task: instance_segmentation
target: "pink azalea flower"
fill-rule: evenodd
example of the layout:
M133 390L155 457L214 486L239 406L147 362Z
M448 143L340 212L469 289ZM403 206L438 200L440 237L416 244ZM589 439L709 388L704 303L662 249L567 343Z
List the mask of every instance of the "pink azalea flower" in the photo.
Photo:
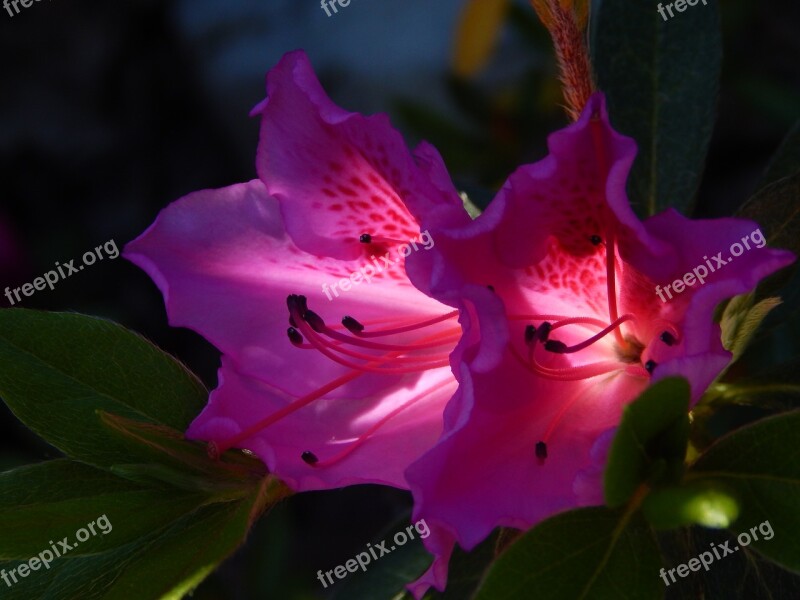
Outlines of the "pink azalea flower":
M339 108L327 98L302 51L286 55L267 78L267 99L253 110L263 125L256 163L259 179L225 188L192 193L164 209L151 228L126 247L125 256L145 270L163 292L170 323L197 331L223 352L218 387L187 433L188 438L209 441L215 453L235 446L257 453L273 473L297 491L373 482L406 488L404 469L435 443L442 430L442 409L457 387L448 358L461 334L457 312L424 294L408 279L424 250L425 227L454 227L470 221L436 151L424 144L412 155L385 116L365 117ZM411 240L420 242L404 262L402 245Z
M429 269L432 295L464 311L464 336L457 349L459 390L445 411L445 428L441 441L407 471L415 501L415 519L424 518L433 532L424 543L437 558L429 571L411 588L418 597L430 586L445 587L448 560L456 542L469 551L498 526L526 529L564 509L602 503L602 472L608 447L623 407L653 381L673 374L688 378L695 401L730 361L712 314L722 300L751 290L764 277L795 260L789 252L753 247L664 303L655 292L711 260L756 230L755 223L736 219L692 221L671 210L640 223L632 211L625 193L626 178L635 155L635 142L616 133L609 124L602 96L594 95L577 122L549 138L549 154L543 161L517 169L485 212L465 229L431 228L438 244Z

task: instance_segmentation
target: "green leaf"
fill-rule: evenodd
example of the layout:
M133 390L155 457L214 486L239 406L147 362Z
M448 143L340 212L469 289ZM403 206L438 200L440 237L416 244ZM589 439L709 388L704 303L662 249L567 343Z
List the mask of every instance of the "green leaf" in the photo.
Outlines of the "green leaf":
M0 395L18 418L37 434L69 456L100 466L129 462L130 448L101 423L96 412L100 410L124 417L184 430L207 402L207 390L185 367L141 337L109 321L75 314L39 312L19 309L0 310Z
M659 529L668 529L697 524L713 528L725 528L738 518L739 506L737 499L725 488L713 482L698 482L651 491L642 503L642 510L649 523Z
M688 417L690 390L688 383L683 378L667 378L649 387L634 401L625 408L622 418L609 452L604 478L605 503L612 508L624 505L642 483L651 485L663 481L675 480L682 472L689 431Z
M756 304L754 292L734 297L726 306L720 321L722 336L722 341L724 348L733 354L732 362L737 361L748 347L760 325L771 311L781 304L781 299L776 297L765 298Z
M768 245L772 247L789 249L796 253L800 252L800 170L765 187L744 204L737 212L736 216L752 220L758 223Z
M91 467L65 460L57 460L0 474L0 559L26 559L49 547L48 541L74 537L75 531L105 514L113 528L107 535L99 535L70 553L70 557L93 553L132 542L166 525L203 504L206 498L198 494L179 494L162 489L142 487Z
M658 577L658 571L661 566L659 553L654 534L639 513L624 513L603 508L586 508L560 514L541 523L525 534L494 562L474 600L517 600L521 598L535 598L539 600L647 600L662 598L663 584Z
M441 593L432 588L426 595L424 600L460 600L473 597L490 565L500 553L500 548L507 538L514 538L521 534L516 530L503 529L495 532L471 551L467 552L456 546L449 562L447 585L445 591Z
M689 572L687 577L683 578L673 571L676 581L672 582L668 576L667 600L706 599L713 600L742 599L781 600L800 597L800 577L763 558L748 545L711 562L707 570L701 567L698 572ZM674 569L681 564L685 564L717 546L721 556L725 551L718 548L726 546L732 550L737 546L736 536L725 530L692 527L692 528L662 532L659 539L665 569ZM707 561L710 555L704 555Z
M611 121L616 129L636 140L639 150L628 184L628 192L633 204L642 214L651 215L670 206L686 211L690 208L699 184L713 126L721 60L721 40L717 2L712 0L707 5L699 4L666 21L659 15L655 3L624 0L603 0L592 4L591 41L592 61L599 89L607 95Z
M334 577L334 593L331 598L345 600L391 600L404 594L405 586L422 575L430 565L432 557L424 547L417 531L412 529L415 538L398 547L392 539L397 532L405 532L409 524L408 516L397 521L383 531L377 543L385 539L385 547L391 553L379 557L379 561L374 561L369 556L366 545L356 553L367 552L366 557L361 557L365 562L368 558L370 563L366 565L365 571L358 567L354 573L348 573L343 582ZM352 555L343 558L339 565L345 565L348 560L353 560L356 556ZM335 569L337 565L330 565L328 569ZM328 581L328 588L332 587ZM320 588L324 587L319 583Z
M758 187L759 190L785 177L790 176L795 173L800 172L800 121L797 121L786 136L770 162Z
M800 495L800 447L796 442L800 424L800 411L793 411L765 419L736 431L721 439L699 458L687 475L687 479L715 480L723 483L732 490L740 500L741 514L732 529L737 532L747 531L768 521L774 532L774 538L769 540L759 539L750 546L785 567L800 572L800 539L795 534L800 528L800 513L797 509L797 499Z
M266 474L266 466L255 457L236 450L225 452L216 460L210 460L205 445L197 442L187 441L181 433L171 428L123 418L100 411L99 416L103 424L130 450L123 465L114 465L110 468L119 475L140 481L161 482L187 490L214 492L225 490L240 490L262 479Z
M242 543L252 523L266 507L278 501L289 492L283 485L268 477L251 489L248 496L232 502L215 502L200 495L143 487L88 466L63 460L27 468L0 476L0 523L0 568L10 574L14 569L17 580L3 595L3 599L82 600L126 600L130 598L180 599L193 589ZM18 569L23 562L33 566L30 560L51 549L51 539L63 554L45 568L40 564L23 578ZM80 528L90 532L91 522L97 534L78 539ZM58 541L66 537L67 546L74 546L66 552Z

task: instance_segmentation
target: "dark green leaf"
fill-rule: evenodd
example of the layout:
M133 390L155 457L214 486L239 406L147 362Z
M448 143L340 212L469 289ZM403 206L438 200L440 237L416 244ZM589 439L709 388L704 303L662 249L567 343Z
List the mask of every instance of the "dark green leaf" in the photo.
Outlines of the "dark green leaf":
M266 468L260 460L236 450L226 452L216 460L210 459L205 445L197 442L187 441L182 433L165 426L146 423L100 412L99 416L102 422L129 450L125 464L112 466L112 470L119 475L139 481L162 482L186 490L215 492L226 489L239 490L255 483L266 475Z
M508 537L510 541L520 533L516 530L503 530L495 532L470 552L466 552L457 545L449 561L447 586L442 594L433 589L425 596L425 600L462 600L466 598L472 598L479 586L488 568L498 555L500 550L497 546L502 546Z
M733 354L732 362L738 360L752 341L756 332L769 313L781 304L781 299L776 297L766 298L756 303L756 294L752 292L734 297L727 303L720 320L720 324L722 335L722 341L724 348Z
M793 174L777 181L765 187L744 204L737 212L737 216L752 220L758 223L769 247L784 248L800 253L800 170Z
M758 187L759 190L785 177L790 176L795 173L800 172L800 121L798 121L787 134L777 151L770 162L762 179Z
M721 41L717 0L691 7L666 21L659 14L656 3L625 0L603 0L592 4L591 55L599 89L607 95L611 120L616 129L636 140L639 150L628 184L628 191L632 202L641 214L650 215L670 206L686 211L692 204L701 176L713 126L721 59Z
M697 599L720 600L737 599L780 600L800 598L800 576L782 569L746 547L723 556L710 564L707 570L701 566L698 572L689 571L684 578L677 571L677 567L694 559L716 546L721 556L725 552L719 548L726 546L732 550L738 545L735 536L726 530L718 530L699 527L661 532L659 539L668 586L666 600L678 600ZM707 562L710 555L704 555ZM672 574L667 573L672 568Z
M652 526L659 529L676 528L696 524L716 528L728 527L739 515L739 503L726 487L714 482L698 481L685 485L653 490L647 495L642 504L643 513Z
M178 362L139 336L109 321L75 314L47 313L18 309L0 310L0 395L19 419L44 439L70 456L100 466L129 462L129 452L100 421L96 411L101 410L120 416L184 430L206 403L207 392L201 383Z
M361 559L370 561L363 570L357 567L355 573L348 573L342 582L332 575L334 583L334 599L349 600L392 600L404 592L406 585L421 576L431 563L432 558L425 548L416 529L412 530L415 536L413 540L407 541L404 545L396 546L392 538L398 532L405 532L409 524L408 517L394 523L384 531L377 542L386 540L385 548L392 551L387 555L379 556L377 563L367 554ZM345 565L348 560L353 560L355 556L344 557L339 565ZM327 570L334 569L337 565L332 565ZM366 543L362 551L367 552ZM330 583L326 580L330 589ZM320 583L320 589L324 586Z
M603 508L587 508L560 514L545 521L526 533L494 562L474 600L518 600L523 597L539 600L650 600L662 598L663 584L658 577L658 571L661 566L657 544L653 533L640 515L636 512L628 520L621 511L613 511Z
M57 460L0 474L0 559L26 559L49 547L48 541L68 537L72 539L77 530L105 515L113 528L107 535L97 535L71 553L70 557L93 553L130 543L166 525L203 504L206 498L198 494L179 494L162 489L142 487L91 467L64 460Z
M251 489L249 495L236 501L208 504L210 500L201 496L135 486L132 482L116 478L109 473L67 461L57 461L0 476L0 508L7 517L0 516L0 543L5 561L0 563L13 585L2 594L7 600L127 600L131 598L179 599L188 593L242 543L252 522L268 506L286 495L287 490L273 479L266 479ZM73 548L44 568L39 564L22 579L19 569L21 564L50 549L52 540L63 553L64 547L57 541L64 537ZM97 534L83 541L76 539L81 528L89 529L89 523L94 523ZM12 569L18 581L13 584Z
M623 416L609 452L604 478L605 499L608 506L616 507L624 505L642 483L652 484L676 478L680 474L685 456L688 437L688 412L690 389L686 380L679 378L667 378L649 387L633 402L624 409Z
M800 495L800 447L796 442L800 424L800 411L793 411L765 419L736 431L720 440L698 459L688 474L687 478L720 481L734 491L741 503L741 515L731 528L738 533L768 522L774 531L774 538L769 540L760 539L750 546L788 569L800 571L800 540L795 533L800 530L800 513L797 509L797 499Z

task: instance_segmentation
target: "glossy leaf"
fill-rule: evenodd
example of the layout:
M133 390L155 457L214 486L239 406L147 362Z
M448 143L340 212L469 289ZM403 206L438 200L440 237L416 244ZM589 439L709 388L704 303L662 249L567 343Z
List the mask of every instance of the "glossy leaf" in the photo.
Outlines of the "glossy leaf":
M710 0L707 5L699 4L665 20L657 10L657 3L622 0L603 0L592 4L591 27L591 55L599 90L606 94L612 123L617 130L636 139L639 151L628 183L628 192L633 205L641 214L651 215L671 206L686 212L691 206L701 178L714 121L721 61L721 40L717 2Z
M604 477L604 492L607 505L613 508L625 504L641 484L674 478L680 473L685 455L688 436L689 385L683 378L667 378L648 388L634 401L625 408L622 419L610 449Z
M379 557L375 562L368 554L361 559L371 561L362 569L356 565L356 571L347 573L344 579L340 580L332 574L333 585L326 579L328 589L332 588L333 593L332 597L336 600L391 600L403 595L406 585L421 576L431 563L432 557L423 546L423 542L414 529L415 538L400 546L396 546L392 538L397 532L404 532L409 525L408 518L404 518L387 527L378 538L370 543L374 544L386 541L385 547L390 553ZM346 565L347 561L355 559L355 554L343 558L339 565ZM356 554L368 551L366 544ZM336 565L331 565L326 570L335 569ZM324 587L320 581L320 588Z
M713 528L725 528L735 521L739 513L739 502L725 487L713 482L698 481L688 485L677 486L651 491L642 503L643 514L654 527L661 529L676 528L695 524Z
M784 248L800 254L800 170L793 174L777 181L765 187L755 195L738 210L737 216L753 220L758 223L769 247Z
M129 450L101 422L97 414L99 410L131 419L162 425L183 431L206 403L208 393L198 379L177 361L141 337L109 321L77 314L49 313L18 309L0 310L0 396L22 422L48 442L69 456L100 466L129 462Z
M0 568L18 578L2 596L9 600L43 599L119 600L133 598L179 599L192 590L242 543L252 523L268 505L278 501L288 493L285 487L271 479L265 479L238 501L209 503L209 498L155 488L136 487L133 483L87 466L64 460L26 468L0 477L0 499L5 517L0 517L1 555ZM37 565L30 560L53 547L52 539L63 554L45 568L39 563L36 571L19 570L22 564ZM80 541L78 530L106 515L108 521L95 525L96 535ZM63 539L71 548L65 549L58 540ZM33 485L26 490L24 484L28 481Z
M781 179L792 175L800 171L800 121L798 121L787 134L780 146L771 160L758 187L761 189Z
M800 494L800 448L797 444L797 433L800 429L800 410L791 412L767 418L733 432L721 439L699 458L687 476L691 479L712 479L722 482L732 490L740 500L741 515L731 528L736 532L746 531L768 521L775 532L773 539L753 541L752 547L785 567L796 571L800 571L800 540L795 534L800 528L800 516L795 503Z
M493 563L474 600L517 600L521 598L535 598L539 600L652 600L661 598L663 585L657 576L661 564L655 536L638 512L626 517L624 513L603 508L586 508L560 514L539 524L520 538Z

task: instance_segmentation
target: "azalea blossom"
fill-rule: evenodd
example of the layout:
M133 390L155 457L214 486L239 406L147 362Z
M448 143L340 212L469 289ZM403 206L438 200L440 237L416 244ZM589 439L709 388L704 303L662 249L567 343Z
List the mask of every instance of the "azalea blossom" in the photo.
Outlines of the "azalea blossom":
M126 247L125 256L145 270L162 291L171 325L190 328L204 336L223 353L218 386L186 434L191 439L209 441L212 454L234 447L250 450L262 459L271 471L298 492L364 482L406 487L403 470L434 443L442 431L442 409L457 387L448 358L461 335L457 311L418 290L409 277L422 250L371 276L371 282L334 299L324 287L360 271L397 246L419 237L426 227L455 227L470 221L436 151L423 143L412 156L385 116L367 117L340 109L326 96L303 52L287 54L267 76L267 98L252 111L262 122L257 158L258 179L225 188L192 193L167 207L147 231Z
M679 279L706 256L714 256L754 230L756 224L741 219L689 220L672 209L640 223L631 209L624 188L635 153L635 143L610 128L602 95L594 94L577 122L549 137L549 156L515 171L485 212L467 227L430 229L438 244L429 260L430 290L435 297L463 311L464 336L457 350L458 392L446 409L443 439L407 471L415 501L414 518L425 518L433 533L424 543L437 558L429 571L411 588L418 597L431 585L444 589L448 560L456 542L469 551L498 526L527 529L559 511L602 503L602 473L608 448L623 408L653 381L676 374L689 380L694 402L730 361L712 314L722 300L752 290L761 279L795 260L791 253L767 248L753 249L665 304L655 293L656 286Z

